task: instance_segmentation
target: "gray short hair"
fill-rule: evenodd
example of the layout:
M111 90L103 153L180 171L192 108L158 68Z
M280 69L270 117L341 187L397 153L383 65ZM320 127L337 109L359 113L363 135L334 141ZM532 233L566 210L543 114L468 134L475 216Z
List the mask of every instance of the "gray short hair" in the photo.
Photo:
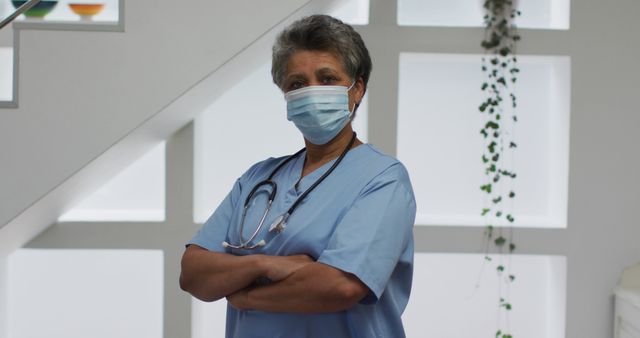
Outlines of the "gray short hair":
M354 80L362 78L366 89L372 67L370 55L360 35L349 25L337 19L327 15L313 15L301 19L293 23L282 31L278 36L272 50L272 67L271 72L273 81L279 88L283 89L289 59L295 52L303 50L310 51L326 51L334 53L339 57L346 73Z

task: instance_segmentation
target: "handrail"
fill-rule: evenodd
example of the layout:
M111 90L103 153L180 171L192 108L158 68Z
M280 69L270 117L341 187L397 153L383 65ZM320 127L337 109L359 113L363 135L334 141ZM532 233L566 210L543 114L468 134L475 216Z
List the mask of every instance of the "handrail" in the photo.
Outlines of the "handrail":
M16 11L0 22L0 29L1 29L10 23L14 20L21 14L25 12L35 6L41 0L29 0L21 6L20 7L16 9Z

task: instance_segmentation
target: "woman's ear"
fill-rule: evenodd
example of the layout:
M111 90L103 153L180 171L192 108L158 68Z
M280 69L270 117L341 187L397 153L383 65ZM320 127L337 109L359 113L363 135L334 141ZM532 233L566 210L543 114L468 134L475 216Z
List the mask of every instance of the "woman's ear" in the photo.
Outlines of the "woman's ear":
M355 85L354 100L357 105L360 105L363 98L366 90L365 86L364 81L361 77L359 77Z

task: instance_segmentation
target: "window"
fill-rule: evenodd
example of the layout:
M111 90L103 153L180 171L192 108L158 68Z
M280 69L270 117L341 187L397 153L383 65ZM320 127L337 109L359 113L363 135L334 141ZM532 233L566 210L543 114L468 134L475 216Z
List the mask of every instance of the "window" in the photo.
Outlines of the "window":
M191 338L205 338L224 337L226 322L226 316L227 302L224 298L214 302L203 302L195 298L192 298L192 333Z
M416 253L415 259L412 295L403 317L407 337L494 337L499 310L497 277L492 265L487 265L482 273L483 255L473 254ZM510 298L514 305L510 319L511 332L517 337L530 338L565 338L564 330L566 291L566 261L565 257L551 256L514 255L510 265L518 279L511 289ZM479 287L474 287L477 280Z
M484 14L482 6L483 1L473 0L450 0L446 1L426 0L398 0L398 24L406 26L438 26L447 27L451 26L464 27L482 27ZM522 16L517 19L516 23L522 28L557 29L569 30L570 0L519 0Z
M367 25L369 22L369 0L343 0L338 3L335 8L328 13L328 14L333 16L349 24L354 25Z
M16 338L36 337L95 338L136 338L141 337L162 338L163 296L163 255L161 251L139 250L56 250L20 249L9 257L9 336Z
M484 196L479 187L483 180L481 156L483 147L482 137L479 133L481 126L481 115L477 108L482 99L480 55L401 53L400 58L398 132L397 154L409 170L414 187L418 207L416 223L420 225L485 225L480 213ZM519 121L515 130L518 146L513 163L518 176L514 185L518 195L515 205L516 226L566 228L568 177L570 62L567 57L519 56L520 80L517 88Z
M0 74L3 74L0 77L0 101L11 101L13 98L13 48L7 47L0 47Z
M111 179L104 185L87 198L59 218L59 222L70 221L162 221L165 217L165 142L162 142Z

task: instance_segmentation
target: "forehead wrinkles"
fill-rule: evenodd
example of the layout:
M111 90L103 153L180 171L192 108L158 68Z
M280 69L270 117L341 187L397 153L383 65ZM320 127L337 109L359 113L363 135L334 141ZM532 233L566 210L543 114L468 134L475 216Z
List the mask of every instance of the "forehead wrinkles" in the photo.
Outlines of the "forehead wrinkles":
M292 53L289 57L286 64L288 69L300 67L306 67L315 65L322 66L330 66L344 68L340 55L332 51L316 50L299 50Z

